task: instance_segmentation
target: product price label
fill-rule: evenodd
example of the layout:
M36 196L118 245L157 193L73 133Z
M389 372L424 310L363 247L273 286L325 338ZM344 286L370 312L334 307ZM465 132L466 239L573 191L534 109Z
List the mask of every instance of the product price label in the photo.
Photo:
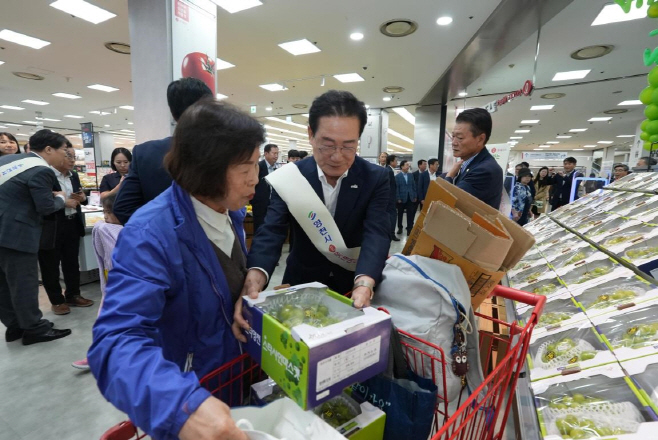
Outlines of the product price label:
M378 362L380 358L381 335L336 354L317 363L317 374L316 391L321 391L345 379Z

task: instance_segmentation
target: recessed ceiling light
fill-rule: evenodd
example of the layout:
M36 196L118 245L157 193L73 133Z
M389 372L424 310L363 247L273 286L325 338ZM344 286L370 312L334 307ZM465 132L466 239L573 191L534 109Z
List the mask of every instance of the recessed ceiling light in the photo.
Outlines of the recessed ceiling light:
M601 122L608 121L612 119L612 117L593 117L588 120L588 122Z
M567 95L564 93L546 93L548 94L541 95L540 98L545 99L557 99L565 97Z
M618 106L635 105L642 105L642 102L639 100L626 100L628 101L623 101L618 104Z
M0 65L4 64L5 62L4 61L0 61Z
M616 108L618 109L613 109L607 110L602 113L606 114L620 114L628 112L629 110L625 108Z
M74 115L64 115L64 117L69 118L81 119L85 117L82 116Z
M29 36L6 29L3 29L0 33L0 39L36 49L39 49L51 44L50 42Z
M8 126L20 127L24 125L21 124L9 123L4 123Z
M631 138L636 136L634 135L619 135L616 137L621 138Z
M568 139L572 137L573 136L566 135L562 135L560 136L556 136L557 139Z
M439 25L443 26L451 24L453 22L453 18L448 16L444 16L439 18L438 18L436 22Z
M465 91L461 91L463 92L458 93L458 96L463 97L467 96L469 94Z
M24 108L15 106L7 105L0 105L0 108L8 109L13 110L24 110Z
M23 100L22 102L40 106L49 105L49 103L44 101L33 100L27 99L28 100Z
M57 122L61 122L61 120L57 119L50 118L36 117L34 118L38 120L48 121Z
M398 149L409 152L413 151L413 149L408 148L391 142L387 142L387 144L392 146Z
M579 129L570 129L569 132L582 132L587 131L587 128L583 128Z
M18 133L17 132L16 136L26 137L30 137L29 136L28 134ZM9 123L8 125L10 125Z
M129 105L125 105L123 106L119 106L119 108L127 110L134 110L134 106Z
M228 96L220 93L216 93L216 99L218 100L222 100L228 98Z
M552 146L550 145L539 145L538 148L549 148Z
M110 127L110 125L109 124L105 124L104 127Z
M397 107L392 109L393 111L404 119L408 122L413 125L415 125L415 118L406 108L402 107Z
M50 4L50 6L94 24L101 23L114 17L117 15L82 0L58 0Z
M104 42L104 47L111 51L124 55L130 55L131 53L131 48L129 44L120 42L106 42L105 44Z
M528 133L531 131L529 130L515 130L514 133Z
M262 5L262 2L258 0L211 0L211 1L231 14Z
M258 86L262 88L272 92L279 91L287 90L287 88L282 85L277 83L272 83L274 84L268 84L260 85Z
M601 144L613 144L613 141L599 141L596 143Z
M556 73L551 81L560 81L577 79L581 79L586 77L591 70L575 70L577 71L572 71L560 72Z
M539 122L541 120L536 120L532 119L534 120L523 120L522 119L521 124L534 124Z
M395 94L403 92L405 90L404 87L398 86L387 86L382 89L382 90L384 93L391 94Z
M124 129L122 129L118 131L121 131L119 132L134 133L134 130Z
M587 148L596 148L599 146L597 145L585 145L582 147Z
M383 101L387 101L385 102L391 101L392 98L390 97L383 97Z
M109 115L110 113L111 112L106 112L95 110L97 111L90 111L89 113L103 116L105 115Z
M535 148L534 151L543 151L543 149L539 148Z
M349 73L347 74L343 74L333 75L334 78L343 83L347 83L364 81L364 78L362 77L357 73Z
M69 99L79 99L82 97L77 95L65 93L53 93L52 95L57 97Z
M523 137L515 136L510 136L510 139L523 139Z
M236 66L233 64L218 58L216 58L216 70L222 70L231 68Z
M128 125L134 125L134 123L132 122L128 122Z
M395 19L383 23L380 27L380 32L386 36L391 37L402 37L407 36L415 32L418 27L417 23L412 20L406 19Z
M561 142L557 141L547 141L546 144L558 144Z
M392 135L401 139L411 144L414 144L414 141L408 137L401 134L394 130L389 128L388 130L388 134Z
M108 92L118 91L120 89L109 86L98 84L95 84L87 86L88 88L101 91Z
M278 46L292 54L296 56L300 55L313 53L320 52L320 49L308 40L306 39L299 40L278 44Z
M570 54L571 58L577 60L587 60L602 57L610 53L614 49L614 45L594 45L578 49Z
M350 36L351 39L357 41L361 40L364 38L364 34L363 34L359 32L354 32L356 33L352 33Z
M573 151L583 151L583 149L573 149Z
M530 110L532 111L537 110L549 110L553 108L555 106L553 105L533 105L535 106L531 106Z
M647 4L638 8L631 6L627 14L620 6L615 3L606 4L592 23L591 26L603 25L613 23L633 20L647 17L648 1Z
M31 124L35 125L39 123L35 121L24 120L26 121L21 121L26 124Z
M284 124L293 126L304 129L308 129L306 125L296 123L288 120L275 117L266 117L265 119Z

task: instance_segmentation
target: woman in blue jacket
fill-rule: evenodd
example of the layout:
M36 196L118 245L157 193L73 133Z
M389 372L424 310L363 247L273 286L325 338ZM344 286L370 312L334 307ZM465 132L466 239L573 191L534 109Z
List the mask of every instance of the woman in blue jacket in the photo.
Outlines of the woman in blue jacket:
M188 108L178 122L171 147L164 164L174 181L168 190L136 212L120 234L113 257L113 268L108 277L106 297L93 331L93 343L88 354L89 364L103 395L135 423L155 439L248 439L231 420L228 407L199 385L199 378L239 355L239 346L231 331L234 306L244 282L246 255L243 226L246 205L253 196L258 179L259 146L264 142L264 130L257 121L232 106L212 100L203 100Z

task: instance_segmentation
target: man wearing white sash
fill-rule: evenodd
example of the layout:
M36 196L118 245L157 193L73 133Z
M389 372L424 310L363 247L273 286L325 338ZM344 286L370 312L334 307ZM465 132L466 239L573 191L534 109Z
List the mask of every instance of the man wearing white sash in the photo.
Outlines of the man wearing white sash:
M37 254L39 247L42 217L62 209L68 205L64 191L52 192L57 179L50 166L55 165L59 166L66 157L66 137L48 130L40 130L30 138L31 154L9 155L0 158L0 321L6 326L5 341L11 342L22 338L24 345L50 341L64 337L72 332L67 329L55 329L50 321L43 319L38 302L38 279ZM74 207L78 202L71 200L70 207Z
M273 189L264 225L255 235L249 253L247 265L249 269L242 294L254 297L265 287L277 264L290 224L293 243L282 282L292 285L315 281L323 283L341 294L352 290L355 308L369 305L374 286L379 281L390 246L390 221L386 211L389 200L389 183L387 170L370 163L356 155L359 140L367 120L365 105L349 92L332 90L315 99L309 112L308 136L313 149L313 156L299 162L288 164L270 174L266 178ZM238 301L235 320L245 325L239 309L242 301Z

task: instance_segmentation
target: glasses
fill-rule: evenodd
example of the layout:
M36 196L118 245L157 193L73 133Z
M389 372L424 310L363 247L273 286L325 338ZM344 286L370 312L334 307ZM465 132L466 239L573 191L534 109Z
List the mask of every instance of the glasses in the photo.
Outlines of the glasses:
M338 151L345 156L350 156L356 153L356 147L346 147L326 146L322 146L318 148L322 154L328 156L332 155Z

